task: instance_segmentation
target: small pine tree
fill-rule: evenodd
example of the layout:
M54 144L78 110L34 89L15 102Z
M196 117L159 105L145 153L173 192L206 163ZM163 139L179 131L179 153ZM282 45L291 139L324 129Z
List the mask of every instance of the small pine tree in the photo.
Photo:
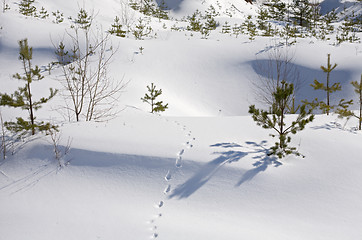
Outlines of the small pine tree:
M215 18L216 17L220 14L218 13L213 5L210 5L208 9L206 11L206 13L205 11L207 17Z
M82 30L83 29L86 30L91 26L92 22L93 16L88 14L88 13L85 9L81 8L78 13L77 15L77 19L75 19L74 23L78 24Z
M218 24L215 20L211 15L208 15L206 19L205 28L209 31L215 30L216 29Z
M63 22L64 20L64 14L62 13L58 10L56 12L52 12L52 14L55 18L55 20L53 20L53 23L59 24Z
M159 18L160 19L165 19L165 20L169 19L168 13L167 11L168 7L165 1L166 0L162 0L162 1L158 7L155 11L155 17Z
M49 17L49 13L47 11L43 6L39 12L38 16L40 17L38 18L45 19Z
M132 9L138 11L140 9L140 5L136 2L135 2L132 0L130 0L129 5Z
M343 42L347 41L352 43L355 42L360 42L360 38L356 35L357 31L361 31L355 26L359 24L351 17L346 17L340 26L338 27L336 37L336 41L337 45L342 43ZM362 26L362 24L359 25Z
M358 120L358 129L361 130L362 120L362 75L361 73L361 78L359 82L356 81L352 81L351 83L354 88L355 93L358 95L359 114L358 115L354 112L348 109L349 105L352 104L352 100L351 100L345 104L339 107L336 112L337 113L339 118L341 118L345 117L348 119L351 117L356 117Z
M36 12L36 8L33 4L35 0L22 0L19 4L19 11L22 15L29 16L34 16L34 15Z
M120 20L117 15L114 20L114 22L111 26L111 28L108 32L113 35L115 35L119 37L126 37L126 31L122 30L122 26L120 22Z
M222 27L222 33L227 34L231 33L231 27L227 21L226 21Z
M331 85L330 84L330 74L337 66L337 64L332 65L330 62L330 54L328 54L327 66L321 66L320 68L327 74L326 79L326 84L320 82L316 79L315 79L313 84L310 85L316 90L322 90L326 92L327 96L327 101L325 104L323 101L318 103L321 109L321 110L329 115L330 110L334 108L331 106L330 101L330 94L336 91L340 91L341 87L340 83L335 83Z
M55 51L55 54L57 58L57 62L56 60L55 64L65 65L70 63L71 61L71 59L69 55L68 56L68 52L65 48L65 46L63 42L60 42L58 46Z
M155 85L152 83L151 82L151 86L147 86L147 91L148 89L149 95L147 92L143 98L141 98L142 101L148 103L151 107L151 113L157 112L161 112L165 111L168 107L168 102L167 104L163 104L163 101L156 101L156 98L162 94L162 89L157 90Z
M256 26L252 20L252 16L250 14L242 25L242 27L246 30L249 35L249 39L250 41L254 40L256 35L257 35L257 30Z
M252 116L253 120L260 126L266 129L274 129L276 132L276 134L271 134L272 138L278 136L279 140L273 147L270 148L271 152L270 151L269 155L275 155L279 158L283 158L287 155L292 154L299 156L302 155L295 149L297 148L288 146L291 141L290 133L295 134L299 131L303 130L307 124L314 120L314 116L310 110L306 112L306 106L305 104L300 107L300 111L295 121L294 121L287 127L285 122L286 114L288 110L288 104L290 101L290 99L293 95L294 89L293 84L286 83L285 81L282 81L280 86L278 86L273 94L275 100L272 107L272 113L270 116L268 111L261 110L255 108L255 105L251 105L249 108L249 112Z
M200 13L197 9L196 12L190 17L188 17L189 22L189 26L187 26L187 30L192 31L197 31L195 32L201 31L201 30L203 27L203 25L200 20Z
M149 35L152 31L152 27L150 26L148 26L144 23L142 18L140 18L138 19L138 23L135 27L133 34L136 40L142 40Z
M55 96L57 90L50 88L50 95L46 98L44 97L37 101L34 101L32 94L31 85L32 82L41 80L43 77L40 72L40 68L38 66L32 67L32 47L29 47L27 39L19 40L19 59L24 67L24 77L17 72L13 77L18 80L22 80L26 82L25 87L19 87L17 91L10 95L0 93L0 105L23 109L28 111L29 115L29 122L20 117L17 118L17 122L6 122L5 124L8 129L17 132L25 132L30 131L33 136L36 132L36 130L41 131L46 131L52 128L55 129L57 128L49 123L39 122L35 122L36 118L34 112L40 108L45 103Z
M361 73L361 78L359 83L356 81L351 82L352 86L353 84L354 89L357 94L359 98L359 102L358 100L359 106L359 115L353 115L359 120L358 129L361 130L362 116L362 75Z
M312 6L309 2L308 0L293 0L292 8L292 12L294 16L297 20L299 25L301 26L305 26L309 25L310 21L310 20L312 17Z
M234 34L236 38L242 33L242 26L240 25L235 24L233 28L232 27L233 32L233 36Z
M271 0L269 4L269 14L268 14L270 17L271 18L278 21L283 21L285 17L286 13L286 4L280 0Z
M263 31L265 31L267 28L267 21L270 16L269 15L267 10L262 8L260 8L258 12L257 20L258 26L259 29Z

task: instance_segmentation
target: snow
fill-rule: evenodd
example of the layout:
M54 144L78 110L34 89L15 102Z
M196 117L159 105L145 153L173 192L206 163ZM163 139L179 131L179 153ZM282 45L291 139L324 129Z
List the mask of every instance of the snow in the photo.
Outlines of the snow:
M267 151L275 142L269 131L257 126L248 113L248 105L258 104L253 83L260 81L262 73L256 66L266 61L271 50L276 48L277 39L260 37L251 42L245 34L236 37L220 34L219 28L206 39L202 39L200 34L185 31L177 32L168 30L171 25L186 26L183 22L152 19L151 23L158 37L139 41L132 37L123 39L111 36L112 44L119 47L109 70L110 78L118 80L123 78L128 83L119 101L118 110L122 110L116 117L99 122L67 122L66 117L56 110L65 100L59 95L36 113L39 119L59 124L60 147L63 152L70 139L70 152L63 157L65 167L59 169L50 137L40 134L17 146L14 156L10 152L5 160L0 160L0 239L9 240L35 239L39 240L122 239L134 240L155 238L172 240L199 239L297 240L358 239L362 236L361 174L362 164L359 150L362 139L361 132L356 130L357 119L341 120L335 115L320 115L301 132L292 136L292 143L306 158L289 156L281 160L267 155ZM62 10L66 19L62 24L53 24L51 18L44 20L21 16L16 10L16 4L10 3L11 10L0 14L0 69L1 93L15 91L21 84L10 76L21 71L17 41L26 37L34 48L34 62L44 68L53 58L53 45L66 38L65 30L70 28L69 16L75 16L81 6L95 10L97 23L104 30L108 29L114 18L121 11L119 1L86 1L82 3L67 0L59 2L37 2L37 7L43 6L50 11ZM314 79L322 80L326 77L319 67L326 64L327 54L331 53L331 62L339 64L331 76L332 81L340 81L343 90L332 95L338 98L350 99L355 97L350 82L359 80L362 67L362 45L358 43L345 43L335 46L328 42L305 38L290 48L296 66L300 71L303 84L300 90L300 99L317 97L323 99L323 94L313 90L309 85ZM148 113L150 107L140 100L151 81L164 91L160 99L170 104L168 109L160 115ZM193 13L196 9L205 10L212 4L216 7L216 1L169 0L171 15L176 19ZM257 8L241 1L219 1L223 12L233 4L240 10L230 21L226 15L218 17L221 26L225 20L239 23L247 14L255 14ZM54 69L50 76L44 72L45 79L36 83L34 97L40 97L48 93L48 87L60 88L61 69ZM3 118L8 120L20 115L25 116L24 111L1 107ZM325 9L337 7L340 1L323 1ZM352 8L361 9L361 5L354 4ZM134 21L140 13L134 13ZM163 22L169 28L163 29Z

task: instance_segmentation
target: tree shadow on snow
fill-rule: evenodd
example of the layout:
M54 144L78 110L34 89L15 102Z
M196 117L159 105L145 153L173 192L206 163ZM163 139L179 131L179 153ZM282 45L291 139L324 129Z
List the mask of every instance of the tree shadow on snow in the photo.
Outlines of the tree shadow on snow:
M240 145L236 143L218 143L209 146L212 147L218 147L223 149L227 149L227 151L218 151L213 153L220 156L202 166L192 177L185 182L174 189L169 198L176 198L181 199L190 197L193 194L211 179L216 174L219 169L226 164L232 164L249 155L254 155L252 158L257 160L252 166L256 167L245 172L235 186L237 187L247 181L251 180L259 173L266 170L269 165L279 166L282 164L273 157L267 156L268 150L265 146L268 141L262 141L261 143L247 142L245 146Z
M238 187L244 183L251 180L258 174L261 172L265 171L270 165L274 165L274 167L277 167L282 165L282 163L274 156L268 156L269 149L266 146L267 141L263 141L260 143L250 142L246 142L246 143L253 151L249 152L249 154L257 154L251 158L256 159L256 162L252 164L255 167L245 172L240 179L236 184L235 187Z
M296 97L295 101L298 105L303 100L307 99L307 100L311 101L316 98L320 100L325 100L326 96L324 91L318 91L313 89L309 84L313 84L314 79L324 82L326 78L326 74L318 67L321 65L325 66L326 62L321 62L320 65L315 68L310 68L289 62L286 68L283 62L282 71L288 72L287 79L292 80L298 79L298 82L292 82L296 90ZM275 64L275 60L263 59L259 59L248 62L259 77L255 81L255 91L259 91L257 86L264 88L263 82L270 78L277 79L278 72ZM331 83L340 82L342 90L335 93L334 92L333 99L337 99L331 103L336 105L339 99L349 99L353 91L350 82L353 78L351 72L347 70L341 70L337 68L330 77Z
M311 129L316 130L322 130L320 129L326 130L330 130L328 131L334 130L338 130L347 131L354 134L357 134L358 129L357 126L353 127L346 127L348 119L344 124L338 123L339 122L334 122L324 123L326 124L311 127Z
M180 6L183 1L184 0L164 0L165 3L166 3L167 9L176 11L180 10ZM156 0L156 2L160 7L161 5L163 1L163 0Z

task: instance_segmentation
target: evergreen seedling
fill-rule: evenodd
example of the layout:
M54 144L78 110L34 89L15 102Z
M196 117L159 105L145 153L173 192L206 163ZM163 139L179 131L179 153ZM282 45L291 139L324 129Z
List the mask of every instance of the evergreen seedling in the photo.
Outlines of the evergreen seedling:
M271 0L269 4L269 14L268 14L270 17L271 18L278 21L283 21L286 14L286 4L280 0Z
M231 33L231 27L227 21L226 21L222 27L222 33L227 34Z
M151 86L147 86L148 93L146 93L144 97L140 99L144 102L148 103L151 107L151 113L157 112L161 112L165 111L168 107L168 102L167 104L163 104L163 101L156 101L156 98L162 94L162 89L157 90L155 85L152 83L151 82Z
M47 11L43 6L39 12L38 16L40 17L38 18L45 19L49 17L49 13Z
M36 12L36 8L33 4L35 0L22 0L19 4L19 11L22 15L29 16L33 16Z
M197 9L196 11L192 16L188 18L189 22L189 27L188 25L187 30L192 31L201 31L201 30L203 27L203 25L200 20L200 13Z
M138 24L134 27L136 28L133 32L133 34L136 40L142 40L149 35L152 31L152 27L145 24L144 23L142 18L139 18L138 20Z
M322 102L319 103L321 110L329 115L330 110L334 107L330 105L330 94L336 91L340 91L341 87L340 83L333 83L331 86L330 79L330 74L337 66L337 64L332 65L330 62L330 54L328 54L327 66L321 66L320 68L327 74L326 79L326 83L319 82L316 78L313 84L310 85L316 90L322 90L326 92L327 96L327 101L326 103Z
M59 24L63 22L64 20L63 13L61 13L58 9L56 12L52 12L52 14L55 18L55 20L53 20L53 23Z
M358 129L361 130L362 118L362 75L361 73L361 78L359 82L357 81L352 81L351 83L354 88L355 93L358 95L358 101L359 109L359 113L357 114L354 112L348 109L349 105L352 104L352 100L351 100L344 105L337 109L337 113L340 118L347 117L348 120L351 117L356 117L358 120Z
M306 125L314 119L314 115L310 112L312 110L306 111L306 106L305 104L300 107L300 111L295 121L294 121L288 126L286 126L285 118L288 111L288 103L290 102L290 98L293 96L294 88L293 84L286 83L284 80L280 84L273 93L274 102L272 106L272 114L269 114L269 112L264 110L258 109L253 104L249 108L249 112L252 116L253 120L260 126L266 129L273 129L277 134L271 134L272 137L278 137L279 141L275 143L273 147L270 148L271 151L269 155L275 155L279 158L283 158L287 155L292 154L299 156L301 155L296 149L295 147L290 147L289 144L291 140L290 134L295 134L300 131L304 129Z
M354 89L358 96L359 100L359 114L357 115L354 114L355 117L359 119L358 129L361 130L362 116L362 75L361 73L361 78L359 83L356 81L351 82L352 86L353 84Z
M8 129L17 132L26 132L30 131L33 136L36 132L36 130L41 131L46 131L52 128L55 129L57 128L49 123L39 122L35 122L36 118L34 112L40 108L44 104L54 97L57 92L57 90L50 88L50 95L46 98L44 97L37 101L35 101L32 95L32 91L31 87L33 81L38 81L44 78L43 77L40 72L40 68L38 66L32 67L32 55L33 51L32 47L29 47L27 39L19 41L19 59L22 63L24 72L23 76L17 73L13 76L15 79L25 81L26 83L24 87L19 87L17 91L10 95L0 93L0 105L23 109L28 111L29 115L29 120L27 121L20 117L17 118L17 122L6 122L5 124Z
M91 26L93 18L91 14L90 16L87 11L85 9L81 8L78 13L77 16L77 18L74 22L79 25L81 29L87 30Z
M215 30L218 24L217 23L214 18L210 15L208 15L206 19L205 28L209 31Z
M310 20L312 17L312 7L308 0L293 0L292 8L292 12L294 16L297 20L299 25L302 26L304 26L309 25L310 21Z
M120 20L118 16L116 16L114 20L114 22L111 26L111 28L108 32L113 35L115 35L119 37L126 37L126 31L122 30L122 26L120 22Z

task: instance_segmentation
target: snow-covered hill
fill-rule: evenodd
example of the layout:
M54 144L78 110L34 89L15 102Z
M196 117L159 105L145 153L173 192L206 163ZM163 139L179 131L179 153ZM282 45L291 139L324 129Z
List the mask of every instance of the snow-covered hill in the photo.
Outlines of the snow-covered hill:
M327 54L331 54L331 62L339 64L331 75L331 80L341 82L342 91L332 94L336 99L356 98L350 82L359 80L362 72L362 44L357 42L335 45L333 40L323 41L312 38L298 38L297 43L285 49L280 38L256 36L252 42L247 34L236 36L221 33L224 21L240 25L248 15L256 16L261 0L252 5L240 0L167 0L171 20L148 19L153 32L149 38L136 41L131 33L127 38L110 37L114 49L118 49L109 67L108 76L115 81L122 79L128 83L114 110L124 110L112 118L99 122L69 122L64 111L59 111L66 100L60 93L36 113L39 120L50 121L59 125L60 150L64 152L70 139L70 151L61 160L66 166L59 170L50 136L39 134L11 147L5 160L0 160L0 239L9 240L35 239L40 240L120 239L135 240L152 238L174 240L224 239L289 240L360 239L362 235L361 175L362 165L359 147L362 142L361 132L356 130L357 119L341 120L335 115L320 115L303 131L293 136L292 143L306 158L291 156L281 160L266 155L275 141L268 131L256 125L248 113L248 105L255 104L262 107L256 88L268 73L262 66L267 66L270 55L277 51L288 52L293 68L298 70L300 81L297 100L318 98L324 99L323 93L315 91L310 86L314 79L323 80L326 76L319 67L327 64ZM45 69L51 61L55 61L54 48L60 41L69 42L67 32L78 12L82 7L95 14L95 26L104 32L109 29L116 16L126 16L135 25L142 14L129 8L125 1L112 0L102 1L39 1L34 4L39 9L43 6L51 15L46 19L26 17L18 13L18 2L6 1L10 9L0 15L0 93L11 93L23 84L10 76L23 70L18 57L18 40L26 38L34 49L33 61L43 69L44 79L35 83L34 97L43 97L51 86L63 91L61 67L55 67L50 74ZM206 11L212 4L221 14L214 18L221 24L205 39L198 33L185 30L187 23L183 20L197 10ZM160 99L169 104L169 108L160 115L148 113L150 107L141 100L151 82L163 89ZM327 1L322 1L322 13L345 4L346 12L361 13L361 3L356 1ZM2 118L7 121L27 114L21 110L1 107ZM55 25L52 13L58 10L64 14L64 22Z

